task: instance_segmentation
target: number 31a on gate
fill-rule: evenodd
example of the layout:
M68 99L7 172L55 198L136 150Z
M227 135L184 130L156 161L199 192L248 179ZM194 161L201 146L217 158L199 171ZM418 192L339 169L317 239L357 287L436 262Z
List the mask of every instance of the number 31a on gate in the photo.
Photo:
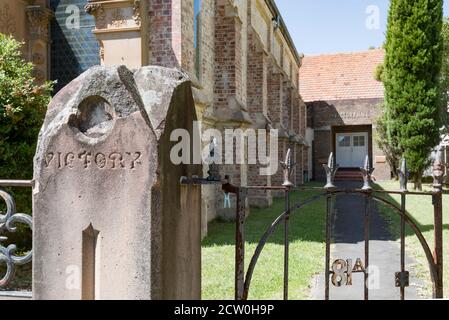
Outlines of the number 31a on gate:
M332 270L330 271L332 284L337 287L340 287L344 285L348 286L352 286L352 273L358 273L365 272L365 268L361 259L359 257L353 266L352 259L345 260L341 259L336 260L332 265Z

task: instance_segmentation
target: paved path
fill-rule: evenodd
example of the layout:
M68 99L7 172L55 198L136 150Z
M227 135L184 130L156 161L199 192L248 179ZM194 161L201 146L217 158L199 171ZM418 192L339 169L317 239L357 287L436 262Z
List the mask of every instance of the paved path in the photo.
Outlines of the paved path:
M399 299L399 289L395 287L395 273L400 271L400 246L390 234L387 228L388 226L377 210L377 206L373 203L370 229L370 265L377 267L378 276L372 279L378 279L376 288L371 288L369 294L371 300L390 300ZM337 197L333 233L333 241L330 264L337 259L352 259L353 263L360 257L364 263L364 200L361 196L347 195ZM330 282L330 300L359 300L364 298L363 274L353 274L353 285L339 288L335 287ZM320 300L324 299L324 273L314 278L312 286L311 298ZM410 282L412 286L406 289L406 299L419 299L418 291L416 285L423 285L416 279L411 276ZM342 182L337 185L343 188L360 188L360 182ZM413 260L407 258L406 263L409 269Z

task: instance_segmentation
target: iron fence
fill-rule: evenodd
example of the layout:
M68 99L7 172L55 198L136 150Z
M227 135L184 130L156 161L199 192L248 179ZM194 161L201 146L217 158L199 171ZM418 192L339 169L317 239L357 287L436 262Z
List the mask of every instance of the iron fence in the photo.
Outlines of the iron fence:
M6 206L6 212L0 212L0 265L2 264L6 266L6 271L4 275L0 275L0 288L10 285L14 277L17 267L32 262L32 250L29 251L22 255L17 255L17 244L10 244L6 246L2 244L8 240L8 238L1 235L5 232L13 233L17 231L17 224L26 224L32 231L32 218L30 215L23 213L17 213L15 200L12 195L3 189L8 187L21 188L32 188L33 184L32 181L26 180L0 180L0 197L4 202ZM9 294L14 295L12 292L2 292L2 294Z
M369 300L368 273L370 254L370 228L373 202L381 203L391 208L400 218L400 271L395 274L395 285L399 290L401 300L405 299L405 288L409 286L409 273L406 269L405 260L405 230L406 224L412 229L422 246L429 264L430 276L433 287L433 298L443 298L443 236L442 203L444 168L440 153L433 166L433 190L429 192L412 192L407 189L408 176L407 165L404 160L398 173L400 177L400 189L396 191L376 190L371 187L371 175L374 169L370 167L370 160L367 156L364 168L360 168L363 178L363 185L358 189L340 189L335 186L334 181L338 167L335 163L333 153L329 157L328 163L324 167L326 174L326 186L319 187L294 186L290 179L293 167L290 149L282 163L284 180L282 186L236 186L230 183L229 177L222 179L217 175L217 169L210 170L208 178L204 179L196 177L188 178L184 176L181 180L181 184L221 184L223 191L227 194L235 194L237 202L236 208L235 251L235 300L248 300L252 278L259 258L268 240L280 225L283 225L284 258L283 267L283 298L287 301L289 293L289 235L290 219L293 214L307 205L324 198L326 203L325 240L326 244L325 255L325 288L324 297L328 301L330 284L339 287L345 282L351 283L353 273L364 273L364 299ZM331 252L333 216L336 197L345 194L363 196L364 202L364 264L359 258L353 265L351 261L337 260L331 264ZM246 271L244 262L245 250L245 235L246 199L249 190L283 191L285 207L284 212L268 226L257 246ZM433 252L418 226L411 216L406 212L406 201L408 197L418 195L432 197L434 221L434 234ZM308 199L292 204L290 194L296 191L314 191L319 193ZM399 206L382 195L401 195L401 206Z
M289 293L288 285L289 275L289 235L290 219L293 214L304 207L321 199L326 199L325 246L325 299L329 299L330 282L337 287L351 280L352 273L364 273L364 298L369 300L369 289L367 285L370 252L370 226L373 202L381 203L391 208L394 213L400 216L400 271L395 274L395 285L399 289L401 299L405 299L405 290L409 285L409 273L406 269L405 260L405 230L406 224L413 230L424 250L429 266L434 298L443 298L443 223L442 219L443 205L442 201L444 166L439 155L433 166L433 190L429 192L412 192L407 189L408 172L405 160L398 173L400 177L400 188L396 191L374 190L371 185L372 170L368 156L361 171L363 178L363 185L358 189L340 189L335 186L334 181L338 167L335 163L333 153L329 158L328 164L324 165L327 181L324 187L295 186L289 180L295 164L293 164L290 149L283 163L284 183L280 186L236 186L231 183L229 177L221 178L216 167L212 165L207 178L191 177L181 177L181 184L209 185L220 184L225 194L235 194L237 201L236 211L235 248L235 300L248 300L252 278L259 258L269 238L281 224L284 228L283 297L287 301ZM350 261L337 260L331 264L330 248L332 241L332 220L336 198L343 194L360 195L364 200L364 262L358 261L354 264ZM244 262L245 250L245 234L246 200L249 190L271 190L284 192L284 211L267 229L260 239L246 271ZM6 204L6 212L0 212L0 232L17 232L16 223L22 223L32 229L32 219L30 215L16 212L15 202L11 194L3 190L4 187L19 187L32 188L32 181L12 180L0 180L0 196ZM432 197L434 224L434 236L433 251L416 223L406 210L407 197L418 195ZM29 263L32 259L32 249L24 255L16 255L17 246L13 243L5 247L1 244L8 239L0 235L0 263L6 264L6 272L0 280L0 288L11 283L17 266ZM292 204L290 196L292 192L308 190L319 193L308 199ZM385 194L401 196L400 206L384 197Z

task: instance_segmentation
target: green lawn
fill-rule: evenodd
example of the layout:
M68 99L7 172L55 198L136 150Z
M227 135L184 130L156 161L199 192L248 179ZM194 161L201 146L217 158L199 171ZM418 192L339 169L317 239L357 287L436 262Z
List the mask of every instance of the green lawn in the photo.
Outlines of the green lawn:
M432 251L434 246L433 243L434 238L432 196L424 196L408 195L406 208L408 212L418 224ZM416 260L415 264L407 266L410 271L416 274L418 278L424 281L424 285L422 289L423 296L427 297L431 297L431 286L429 270L426 258L422 247L414 233L410 228L407 228L406 247L407 254ZM444 289L445 297L449 297L449 270L447 266L449 266L449 248L448 244L449 234L449 195L446 193L443 197L443 217L444 231L443 235L444 247L444 264L445 269L444 278ZM381 205L381 212L389 221L392 234L399 240L400 230L400 218L389 209ZM387 190L399 190L399 182L383 182L378 184L378 187ZM387 196L400 206L400 195ZM431 191L431 186L426 184L425 191ZM413 186L409 185L409 190L413 190Z
M290 231L290 258L289 299L308 299L311 280L314 275L324 271L325 244L324 222L325 214L325 200L321 199L293 213L291 220ZM208 237L203 241L202 250L202 299L234 299L234 266L235 248L234 244L235 230L235 223L217 221L210 224ZM263 299L282 299L283 285L283 257L284 253L283 238L283 223L281 223L276 231L268 241L260 257L254 273L248 299L258 300ZM245 271L258 243L263 234L275 219L283 212L284 204L282 199L278 199L270 209L253 209L245 224L246 249L245 254ZM295 192L291 197L292 205L301 199L306 199L318 193L316 192Z

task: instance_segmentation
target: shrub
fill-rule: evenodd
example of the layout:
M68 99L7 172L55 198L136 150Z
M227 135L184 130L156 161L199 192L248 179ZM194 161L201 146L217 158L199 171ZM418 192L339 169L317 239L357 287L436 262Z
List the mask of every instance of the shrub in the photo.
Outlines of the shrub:
M10 36L0 35L0 179L31 179L33 175L33 158L35 151L38 134L45 114L46 107L50 101L53 82L47 82L40 84L36 83L33 74L33 64L24 61L21 50L22 44ZM12 193L16 201L18 212L31 213L31 191L14 189ZM0 210L4 210L4 204L0 199Z

